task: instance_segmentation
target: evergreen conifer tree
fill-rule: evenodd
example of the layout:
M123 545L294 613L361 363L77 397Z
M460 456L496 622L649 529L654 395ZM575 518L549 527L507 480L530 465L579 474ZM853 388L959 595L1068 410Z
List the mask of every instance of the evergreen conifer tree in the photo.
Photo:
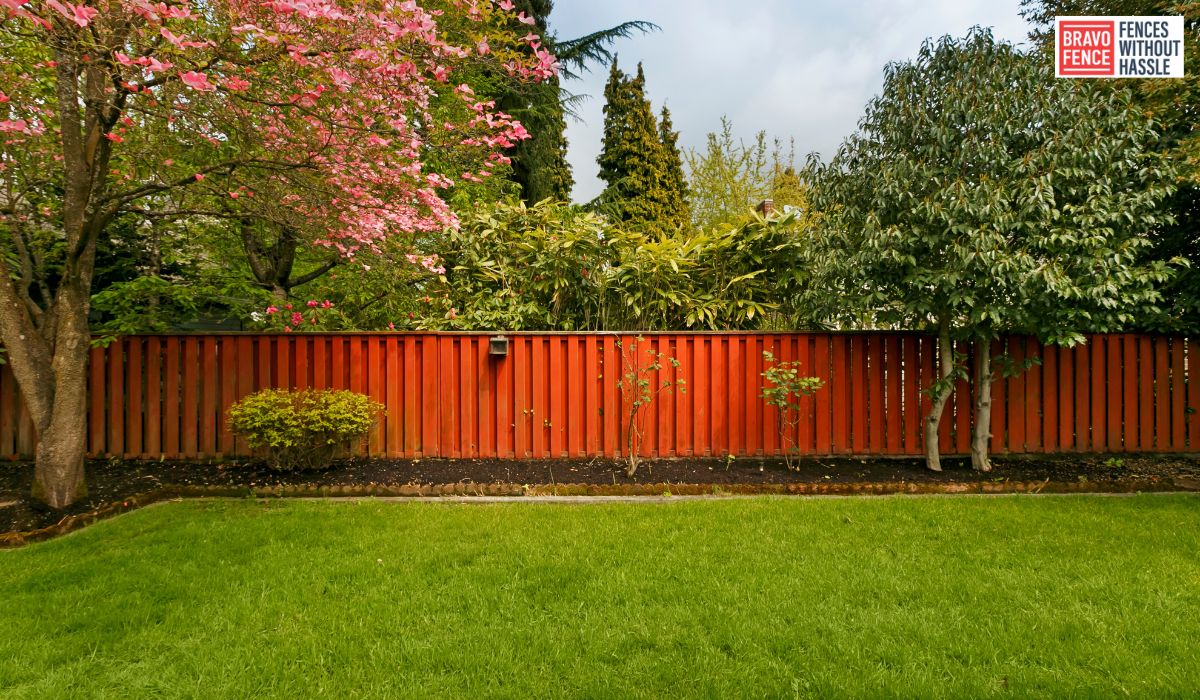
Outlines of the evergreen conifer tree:
M668 181L667 193L669 198L668 210L673 228L685 226L690 218L688 206L688 190L682 163L682 157L678 147L678 132L674 131L669 109L665 106L661 110L660 131L660 140L662 144Z
M636 77L630 79L613 61L605 91L605 119L603 148L598 160L601 178L608 185L600 197L601 205L607 207L633 228L652 234L672 234L688 217L683 200L681 167L678 181L674 181L670 171L670 159L649 100L645 96L645 75L640 63Z

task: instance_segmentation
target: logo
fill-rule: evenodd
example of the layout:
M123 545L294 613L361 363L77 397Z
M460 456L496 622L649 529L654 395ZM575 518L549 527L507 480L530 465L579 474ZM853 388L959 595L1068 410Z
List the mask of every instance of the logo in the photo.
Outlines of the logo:
M1079 78L1176 78L1184 76L1184 25L1182 16L1151 17L1129 16L1113 17L1090 16L1086 17L1056 17L1055 22L1055 57L1056 77Z

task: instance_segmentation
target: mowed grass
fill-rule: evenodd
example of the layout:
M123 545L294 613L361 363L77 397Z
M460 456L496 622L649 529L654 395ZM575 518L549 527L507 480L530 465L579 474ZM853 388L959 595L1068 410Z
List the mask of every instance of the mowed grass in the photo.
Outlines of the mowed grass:
M1084 497L769 499L603 504L484 504L290 501L192 501L150 508L112 519L71 536L0 555L0 696L21 698L230 697L781 697L1189 696L1200 693L1200 497L1139 496L1127 498Z

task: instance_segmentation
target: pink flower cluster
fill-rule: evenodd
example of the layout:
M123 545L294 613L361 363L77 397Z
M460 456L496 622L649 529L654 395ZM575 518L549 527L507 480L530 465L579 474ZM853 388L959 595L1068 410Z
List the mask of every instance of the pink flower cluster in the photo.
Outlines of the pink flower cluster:
M428 255L408 254L406 258L408 262L415 265L419 265L431 273L439 275L444 275L446 271L444 266L440 264L440 258L436 255Z
M294 308L292 304L288 303L281 308L273 305L266 307L264 319L267 325L271 327L281 328L284 332L292 332L310 325L314 331L320 322L321 312L333 308L333 303L328 300L321 301L310 300L304 305L310 310L307 316L301 311Z
M187 134L213 147L212 160L227 157L239 161L239 177L259 177L259 191L308 192L309 196L277 199L298 219L325 233L318 242L350 258L361 248L376 250L389 236L439 230L458 224L441 194L458 179L475 182L509 161L503 151L529 136L519 121L472 95L468 87L448 88L464 61L493 60L524 80L548 80L558 65L534 33L503 46L485 30L534 21L507 0L448 0L481 29L462 31L461 46L449 42L439 20L444 11L425 8L416 0L362 3L351 0L216 0L212 2L131 0L92 2L0 0L0 21L22 20L49 34L48 44L78 46L121 26L125 32L108 55L81 58L105 72L100 81L119 116L136 116L103 134L104 149L153 148L152 140ZM0 168L18 159L40 169L61 160L60 112L41 86L58 77L54 60L33 65L0 67ZM113 169L132 191L157 192L164 181L179 187L208 188L242 204L238 188L205 181L231 172L211 164L189 175L161 170L167 159L157 154L146 167ZM429 172L424 154L442 148L456 148L456 159L470 164L459 179ZM450 121L434 117L434 99L445 90L453 90L467 106L470 117ZM415 262L438 275L445 270L427 256ZM219 150L236 142L239 151L221 156Z

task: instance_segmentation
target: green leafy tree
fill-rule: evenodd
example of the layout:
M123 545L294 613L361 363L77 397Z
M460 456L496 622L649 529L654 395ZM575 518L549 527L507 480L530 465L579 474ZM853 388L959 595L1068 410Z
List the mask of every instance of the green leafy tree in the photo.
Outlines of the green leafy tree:
M1182 15L1185 19L1184 63L1187 68L1184 78L1160 80L1141 79L1096 81L1098 89L1129 91L1140 109L1155 118L1158 124L1158 147L1178 166L1179 190L1163 202L1163 209L1169 216L1153 231L1154 246L1145 251L1148 260L1168 260L1178 257L1188 261L1190 265L1161 285L1163 303L1139 311L1132 325L1138 329L1194 335L1200 332L1200 128L1200 76L1195 69L1200 63L1200 2L1172 0L1021 0L1021 15L1033 24L1030 36L1040 50L1051 56L1054 47L1053 24L1055 16L1123 15Z
M971 442L972 467L987 471L992 382L1001 363L993 362L991 343L1002 332L1030 332L1049 344L1083 343L1084 333L1109 331L1128 321L1131 309L1159 298L1154 286L1171 272L1163 261L1139 262L1150 241L1147 232L1160 223L1160 202L1172 191L1173 171L1154 150L1154 123L1132 106L1127 92L1098 87L1092 82L1056 80L1046 62L993 39L989 31L976 29L963 39L927 40L914 60L888 65L881 95L870 101L858 132L847 139L829 165L814 164L813 204L823 213L811 253L817 276L808 300L827 317L860 320L864 312L871 324L928 329L937 334L940 379L927 388L934 407L924 426L927 465L940 470L937 430L955 378L966 375L965 357L954 352L952 342L971 343L974 357L974 423Z
M807 200L803 185L794 168L794 150L778 139L768 140L766 132L761 130L750 143L736 140L733 134L733 123L726 117L722 117L720 131L708 133L704 151L688 150L685 159L690 184L689 197L691 206L692 226L702 230L743 225L751 220L756 206L765 199L772 199L775 209L785 213L806 208Z
M631 78L621 71L614 59L605 91L603 150L599 157L600 177L608 185L600 197L601 204L613 212L630 227L648 233L672 234L688 221L679 183L672 180L670 159L649 100L645 96L645 75L640 63L635 77Z

